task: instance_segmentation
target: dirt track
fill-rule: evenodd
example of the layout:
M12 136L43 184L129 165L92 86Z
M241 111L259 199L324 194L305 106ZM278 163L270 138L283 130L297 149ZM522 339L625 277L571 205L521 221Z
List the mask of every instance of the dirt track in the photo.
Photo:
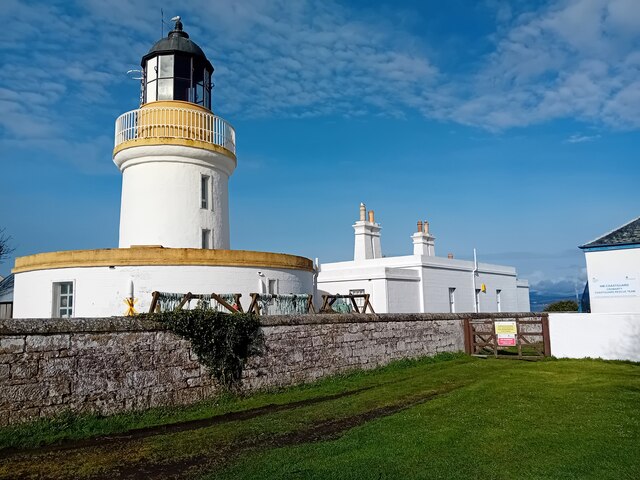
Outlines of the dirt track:
M34 464L77 462L85 457L100 457L100 452L122 452L123 464L103 470L100 474L85 478L107 479L170 478L190 478L206 472L216 470L236 458L251 451L336 439L350 429L375 419L391 415L416 405L424 403L452 390L430 391L395 404L369 410L355 415L311 423L297 430L279 434L264 434L259 437L241 437L227 444L214 446L203 454L173 458L168 454L165 461L152 461L145 457L125 464L126 453L135 450L144 439L177 433L205 429L232 422L244 421L271 414L305 407L355 395L373 388L368 387L336 394L284 404L272 404L239 412L233 412L204 419L136 430L119 435L92 438L79 441L71 441L30 451L4 451L0 458L4 461L28 462ZM35 469L26 474L13 475L9 478L61 478L60 472L48 473L46 469ZM67 478L79 478L80 474L72 468L66 473Z

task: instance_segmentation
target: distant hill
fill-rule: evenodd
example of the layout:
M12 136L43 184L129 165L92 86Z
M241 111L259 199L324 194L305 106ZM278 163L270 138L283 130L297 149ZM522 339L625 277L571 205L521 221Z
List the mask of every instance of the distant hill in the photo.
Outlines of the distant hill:
M543 292L530 291L530 299L531 311L538 312L543 311L545 307L549 304L557 301L568 300L576 301L575 295L561 294L555 294Z

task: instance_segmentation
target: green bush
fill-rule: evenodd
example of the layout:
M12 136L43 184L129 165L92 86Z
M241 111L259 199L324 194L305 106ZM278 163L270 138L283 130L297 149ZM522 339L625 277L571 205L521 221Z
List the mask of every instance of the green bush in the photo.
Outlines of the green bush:
M576 301L570 300L563 300L561 301L557 301L550 304L545 307L544 312L578 312L578 305Z
M193 351L197 355L200 362L209 368L210 372L224 387L233 388L239 384L244 366L248 358L261 352L264 344L263 337L258 317L252 314L242 313L229 314L207 309L196 308L192 310L184 310L173 312L166 312L149 315L149 319L163 323L172 331L191 342Z

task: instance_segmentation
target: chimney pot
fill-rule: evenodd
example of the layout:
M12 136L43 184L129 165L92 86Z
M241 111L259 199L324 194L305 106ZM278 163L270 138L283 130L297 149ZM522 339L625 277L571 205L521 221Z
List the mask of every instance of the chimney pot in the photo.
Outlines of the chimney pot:
M422 221L418 221L417 224L417 232L420 233L423 231L423 225Z
M454 259L454 255L452 253L448 253L447 258L450 259Z
M374 211L372 210L371 209L368 213L370 223L374 223Z
M366 221L366 208L365 204L361 202L360 207L360 221Z
M429 222L425 220L424 223L424 233L429 233Z

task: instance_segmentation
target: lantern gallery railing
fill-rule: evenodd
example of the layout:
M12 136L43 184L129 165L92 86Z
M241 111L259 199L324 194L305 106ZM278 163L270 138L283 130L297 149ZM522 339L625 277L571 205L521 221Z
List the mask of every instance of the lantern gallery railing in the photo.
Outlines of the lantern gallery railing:
M123 143L140 139L169 138L185 139L210 143L222 147L235 155L236 146L235 141L235 129L223 119L210 113L191 109L187 109L167 107L137 109L127 112L117 118L115 126L115 148Z

